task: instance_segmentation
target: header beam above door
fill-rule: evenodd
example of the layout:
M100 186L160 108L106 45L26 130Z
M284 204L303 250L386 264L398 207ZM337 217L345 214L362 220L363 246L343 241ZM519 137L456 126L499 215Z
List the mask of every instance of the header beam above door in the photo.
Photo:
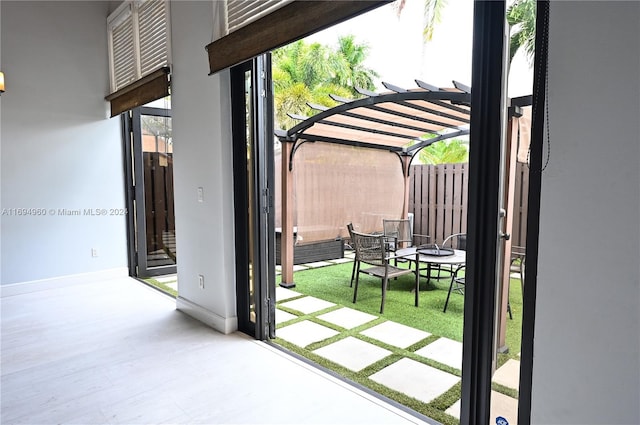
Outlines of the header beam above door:
M210 75L243 62L256 56L297 40L335 24L346 20L390 2L389 0L335 1L294 1L255 21L207 45L206 49L208 54L210 70Z

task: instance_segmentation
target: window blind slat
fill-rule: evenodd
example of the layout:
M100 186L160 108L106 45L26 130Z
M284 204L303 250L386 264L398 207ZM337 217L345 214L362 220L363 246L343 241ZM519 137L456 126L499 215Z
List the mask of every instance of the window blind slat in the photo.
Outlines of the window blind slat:
M140 49L140 57L141 75L143 76L153 71L162 66L167 65L168 55L166 8L164 1L157 1L149 0L141 4L139 11Z
M284 6L293 0L255 0L251 1L243 0L227 0L227 17L229 32L232 32Z
M133 53L133 26L132 17L130 14L126 19L122 20L119 24L113 28L111 32L113 49L113 78L116 90L136 79L136 70L135 59Z

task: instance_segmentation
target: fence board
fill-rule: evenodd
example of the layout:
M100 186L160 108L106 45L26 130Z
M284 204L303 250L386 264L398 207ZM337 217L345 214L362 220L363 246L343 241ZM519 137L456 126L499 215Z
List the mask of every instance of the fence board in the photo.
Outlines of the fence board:
M455 187L454 188L455 170L452 164L446 164L444 167L445 188L444 199L444 228L443 241L446 236L445 234L451 234L453 227L453 211L454 207L453 198Z
M436 241L437 234L436 233L436 204L437 200L435 194L436 196L436 168L434 167L427 168L429 177L427 198L426 200L428 204L429 210L429 214L427 218L427 225L428 231L426 232L430 237L432 244Z
M410 210L414 215L414 233L431 235L431 242L441 243L451 233L467 232L468 164L449 164L447 165L412 165L410 198L413 199ZM516 184L513 229L512 233L514 245L522 246L526 245L526 229L527 203L529 170L526 164L517 163Z
M442 165L436 166L436 175L437 179L436 186L437 191L435 195L436 199L436 238L433 242L440 244L444 238L443 238L445 221L444 223L445 203L445 169Z

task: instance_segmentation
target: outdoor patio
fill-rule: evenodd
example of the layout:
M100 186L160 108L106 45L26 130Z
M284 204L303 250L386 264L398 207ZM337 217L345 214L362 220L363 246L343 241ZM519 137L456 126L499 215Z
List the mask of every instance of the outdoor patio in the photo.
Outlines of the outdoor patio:
M330 302L294 289L276 287L276 338L275 342L347 378L445 424L458 424L460 408L460 389L462 358L462 342L391 320L384 315L363 312L361 303L352 304L348 297L341 303ZM494 375L492 397L492 417L502 416L512 424L517 423L517 395L519 383L519 355L506 356L501 355L500 366ZM352 262L353 252L347 251L342 259L319 262L295 266L297 272L335 266ZM421 294L421 306L430 302L429 295ZM415 307L411 304L406 304L407 314L415 314ZM343 285L349 288L349 275L343 272L344 278Z

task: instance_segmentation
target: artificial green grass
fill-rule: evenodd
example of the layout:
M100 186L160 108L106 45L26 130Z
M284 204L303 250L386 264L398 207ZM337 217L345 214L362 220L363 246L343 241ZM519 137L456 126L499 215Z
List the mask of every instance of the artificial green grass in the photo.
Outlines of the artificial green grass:
M141 280L145 281L144 282L153 287L175 298L177 298L178 294L178 292L164 283L152 278L146 278Z
M462 341L463 295L456 292L452 292L446 314L442 311L447 295L450 279L444 274L441 280L432 279L428 284L425 278L421 278L419 307L414 307L414 280L410 274L391 281L388 291L384 314L380 315L381 289L380 280L361 274L357 302L353 305L353 288L349 287L352 262L296 272L294 278L296 286L294 290L300 293L336 303L337 305L318 312L303 314L278 303L278 308L296 315L295 319L279 324L277 329L304 320L308 320L336 330L339 334L302 348L278 338L273 341L313 361L318 364L397 402L446 425L459 424L457 419L444 412L460 398L461 386L460 382L428 404L372 381L369 376L405 357L461 377L461 371L416 354L417 350L433 342L440 337L446 337L458 341ZM354 337L389 350L392 354L358 372L354 372L316 354L312 351L350 336ZM361 334L363 330L379 324L389 320L426 331L433 334L405 349L394 347ZM515 279L511 283L510 303L514 319L507 319L507 344L510 349L509 353L498 355L498 368L510 358L516 358L520 350L522 305L519 282ZM378 319L352 329L346 329L318 318L321 314L341 308L345 306L378 316ZM518 397L518 391L493 383L492 389L514 398Z
M414 275L406 275L390 281L383 317L389 320L409 326L440 336L462 342L463 326L464 296L456 291L452 292L446 313L442 311L445 303L450 281L447 275L443 272L443 278L438 280L432 278L428 284L425 277L420 280L419 307L414 307ZM381 299L381 280L361 274L356 304L352 304L353 296L353 288L349 286L353 263L341 264L301 271L294 273L295 291L368 313L379 315ZM518 279L512 279L510 295L510 303L514 319L507 319L506 342L509 352L501 363L520 352L522 319L522 304L520 286Z

